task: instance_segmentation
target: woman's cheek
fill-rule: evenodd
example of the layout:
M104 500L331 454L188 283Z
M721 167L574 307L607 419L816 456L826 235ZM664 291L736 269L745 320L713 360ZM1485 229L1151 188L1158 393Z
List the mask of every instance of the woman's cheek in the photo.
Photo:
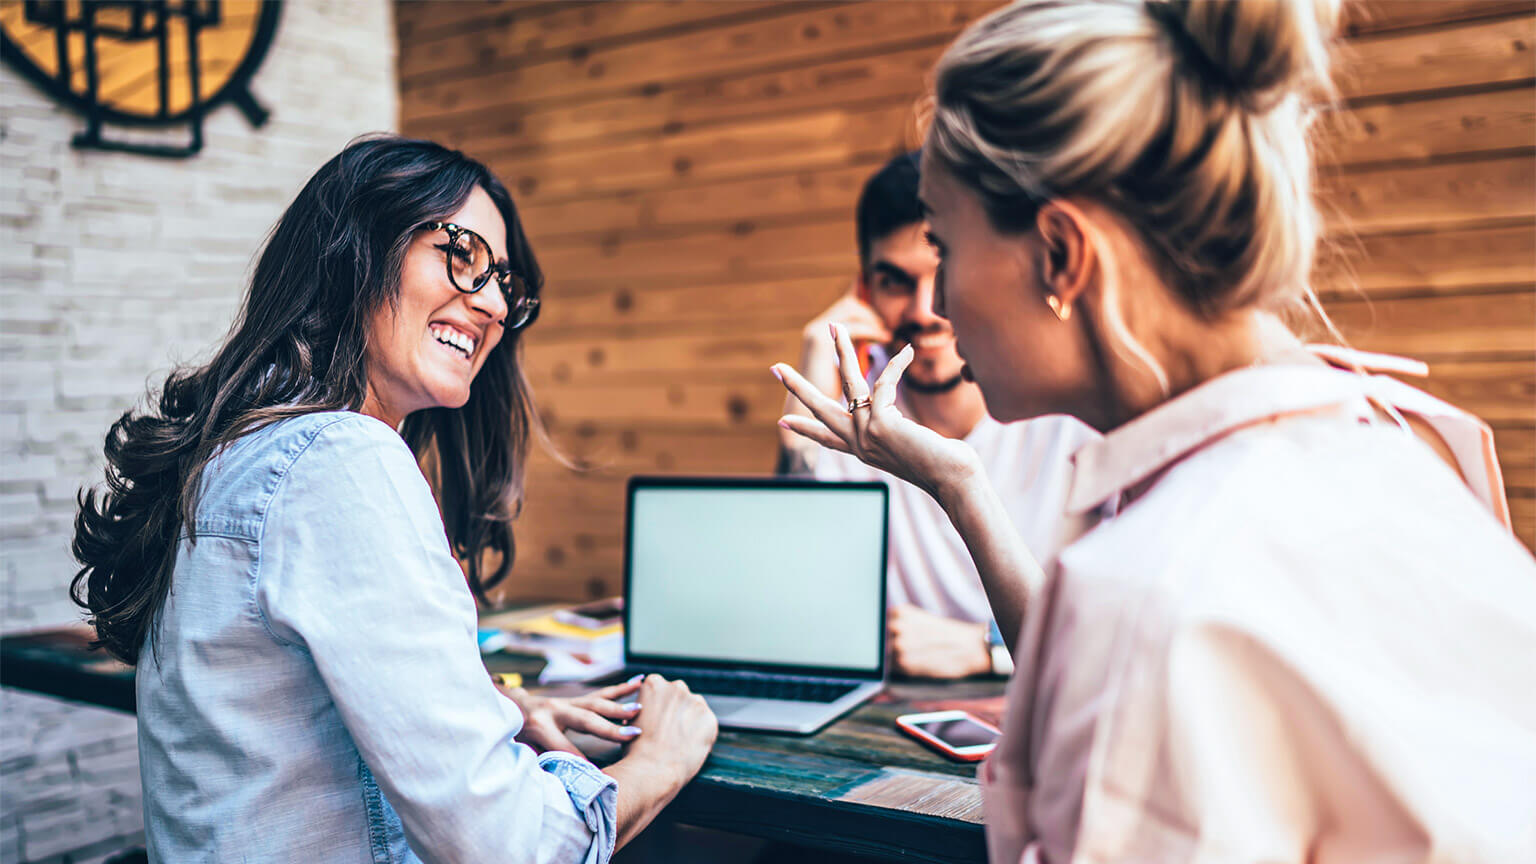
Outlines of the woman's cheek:
M965 277L964 270L952 274L946 272L944 283L944 314L949 320L961 344L969 344L975 340L975 335L972 331L974 323L978 320L975 304L976 299L967 288L970 283Z

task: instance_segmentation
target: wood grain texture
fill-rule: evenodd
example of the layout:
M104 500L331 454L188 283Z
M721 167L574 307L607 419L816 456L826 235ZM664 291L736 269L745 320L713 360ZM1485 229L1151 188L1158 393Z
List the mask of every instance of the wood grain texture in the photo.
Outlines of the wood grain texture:
M1515 533L1527 547L1536 546L1536 496L1532 496L1512 493L1509 501L1512 523Z
M1334 113L1330 130L1335 140L1324 141L1324 161L1343 166L1400 161L1425 161L1443 157L1529 148L1536 139L1536 108L1530 87L1522 85L1513 88L1426 99L1409 103L1380 103Z
M1506 484L1512 488L1536 491L1536 427L1529 419L1508 423L1494 423L1493 430L1501 464L1506 474ZM1527 366L1526 375L1536 374L1536 371Z
M961 27L998 5L992 2L778 4L752 2L517 3L400 4L403 129L441 139L487 160L512 189L548 278L545 312L528 337L525 359L557 444L589 470L575 475L543 455L532 462L512 596L577 597L614 589L620 564L624 477L637 472L765 473L773 463L781 396L766 365L798 356L800 326L844 291L855 267L852 209L865 178L892 153L916 144L916 105L934 60ZM1329 236L1314 283L1336 322L1359 347L1420 355L1433 366L1424 388L1491 421L1524 541L1536 543L1536 191L1536 12L1526 0L1370 0L1347 6L1338 107L1321 118L1318 189Z
M511 154L593 144L632 137L675 134L695 128L806 111L882 101L906 100L921 92L931 67L953 34L947 30L927 36L871 46L858 56L790 68L777 68L726 78L660 83L629 92L572 103L564 102L533 106L515 103L497 107L494 115L486 118L466 118L445 131L448 140Z
M1506 226L1458 228L1337 239L1324 252L1316 283L1320 296L1327 300L1364 296L1377 297L1431 294L1452 294L1498 287L1520 290L1536 283L1536 223L1519 221Z
M494 9L466 20L464 13L475 15L475 3L402 3L402 24L421 27L402 41L398 62L402 89L410 90L420 81L481 77L489 70L553 60L577 61L596 46L638 42L706 26L746 20L786 12L785 3L736 0L730 2L688 2L676 0L650 3L576 2L536 6L524 13ZM444 6L455 7L458 27L450 31L438 10ZM465 22L479 25L469 32L462 32Z
M1476 414L1498 430L1507 430L1508 434L1495 435L1501 462L1507 470L1532 468L1533 452L1520 444L1519 429L1536 430L1536 355L1520 359L1491 361L1463 360L1433 363L1429 378L1409 382L1444 400ZM1517 485L1533 488L1536 484L1524 482Z
M563 285L558 301L542 311L538 326L546 342L600 332L630 338L660 329L669 330L728 327L748 318L774 329L786 329L802 324L799 309L826 307L850 287L850 281L842 267L832 267L837 275L778 278L695 284L685 280L620 280L585 291Z
M783 6L790 14L680 34L669 38L620 43L525 66L499 65L483 71L524 94L519 100L541 104L647 89L669 82L726 76L773 66L788 66L904 40L926 37L937 31L953 31L998 4L990 2L952 2L938 0L914 3L864 3L827 8ZM507 91L484 87L480 76L428 83L402 92L402 116L441 119L508 102Z
M931 773L883 768L876 777L862 781L837 799L842 802L888 807L897 807L914 812L983 825L981 790L974 780L936 778Z
M667 135L622 139L600 146L559 148L536 154L477 152L532 203L629 192L675 183L747 178L772 173L836 166L918 144L917 125L910 98L898 102L846 108L832 108L778 116L746 118L731 124L686 129Z
M1345 4L1342 30L1347 35L1352 36L1492 18L1496 18L1531 13L1531 4L1525 0L1365 0Z
M1356 102L1412 94L1433 95L1437 91L1501 83L1528 82L1536 77L1536 21L1529 14L1510 18L1449 23L1442 27L1399 33L1372 34L1349 42L1340 55L1339 87L1342 97Z
M1529 151L1514 156L1421 166L1383 168L1369 171L1324 175L1318 191L1333 235L1386 233L1445 228L1461 224L1506 220L1527 220L1536 215L1536 197L1530 193L1536 186L1536 160Z
M1340 300L1329 304L1326 310L1351 344L1363 349L1412 356L1430 362L1524 356L1536 351L1536 292L1527 290L1505 293L1443 297L1406 298L1377 301Z

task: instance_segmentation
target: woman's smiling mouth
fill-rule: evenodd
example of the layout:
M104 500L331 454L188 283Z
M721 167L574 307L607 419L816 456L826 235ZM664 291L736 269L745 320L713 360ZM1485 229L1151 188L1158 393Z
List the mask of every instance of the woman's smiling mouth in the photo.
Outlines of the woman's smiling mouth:
M459 329L445 324L435 323L429 326L429 331L435 341L455 351L466 360L471 357L477 344L477 338Z

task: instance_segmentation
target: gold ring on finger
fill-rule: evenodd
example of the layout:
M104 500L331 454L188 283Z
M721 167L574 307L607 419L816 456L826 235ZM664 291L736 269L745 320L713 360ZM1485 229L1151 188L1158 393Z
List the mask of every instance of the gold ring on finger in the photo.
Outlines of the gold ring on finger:
M861 408L866 408L871 406L871 398L867 396L849 399L847 410L850 415L855 411Z

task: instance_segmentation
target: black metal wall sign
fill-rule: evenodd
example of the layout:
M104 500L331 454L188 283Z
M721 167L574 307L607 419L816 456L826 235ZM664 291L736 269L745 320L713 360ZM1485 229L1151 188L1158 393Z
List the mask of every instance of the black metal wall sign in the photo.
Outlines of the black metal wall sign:
M252 95L248 85L272 43L281 9L281 0L0 0L0 54L10 65L62 103L85 116L86 128L72 139L74 147L122 151L165 157L187 157L199 152L203 144L203 119L210 110L227 100L239 108L254 127L264 125L269 113ZM190 137L186 146L108 140L102 136L105 123L144 127L188 127Z

